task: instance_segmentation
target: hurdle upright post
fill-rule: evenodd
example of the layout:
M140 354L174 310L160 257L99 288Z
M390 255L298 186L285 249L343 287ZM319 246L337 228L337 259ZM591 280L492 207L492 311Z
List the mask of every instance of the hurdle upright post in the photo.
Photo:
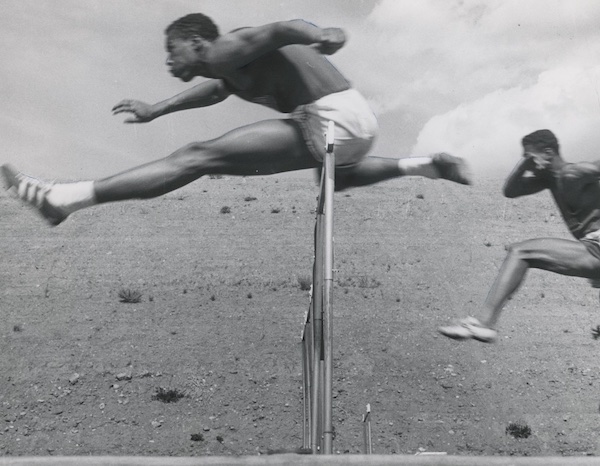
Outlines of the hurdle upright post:
M303 447L312 449L313 454L331 454L333 438L332 411L332 392L333 284L333 199L335 180L334 135L335 126L333 122L329 122L326 138L325 154L321 176L314 235L314 255L313 278L310 296L310 305L304 321L301 341L303 362L302 372L303 378L303 404L304 408L303 437Z
M326 151L324 163L325 183L324 217L323 290L323 332L324 386L323 415L323 454L332 454L333 433L332 414L332 371L333 359L332 355L333 345L333 223L333 200L335 188L335 163L334 146L335 138L334 134L335 124L330 120L326 137Z

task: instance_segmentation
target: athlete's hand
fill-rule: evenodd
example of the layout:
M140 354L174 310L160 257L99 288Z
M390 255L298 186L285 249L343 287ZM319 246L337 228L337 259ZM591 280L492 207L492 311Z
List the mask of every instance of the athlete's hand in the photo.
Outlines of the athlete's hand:
M322 54L327 55L331 55L338 51L339 49L343 47L346 41L346 37L344 31L339 28L323 28L322 31L322 36L320 42L311 45Z
M546 169L550 165L550 161L541 156L541 155L529 152L525 152L523 156L525 160L524 167L529 170L533 170L534 169L540 171Z
M530 152L524 152L523 155L524 162L528 167L532 167L536 165L536 156L534 153Z
M127 99L121 101L112 108L113 115L121 113L130 113L133 115L123 121L125 123L143 123L152 121L156 117L152 105L140 101Z

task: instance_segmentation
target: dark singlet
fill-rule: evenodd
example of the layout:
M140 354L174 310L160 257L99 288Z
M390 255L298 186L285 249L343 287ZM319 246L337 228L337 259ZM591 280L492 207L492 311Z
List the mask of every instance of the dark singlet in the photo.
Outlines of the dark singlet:
M245 100L272 108L284 113L290 113L300 105L311 103L324 96L349 89L351 85L343 76L326 58L310 47L299 45L290 45L264 55L245 66L239 70L242 78L247 81L243 89L238 88L231 82L223 80L228 91Z

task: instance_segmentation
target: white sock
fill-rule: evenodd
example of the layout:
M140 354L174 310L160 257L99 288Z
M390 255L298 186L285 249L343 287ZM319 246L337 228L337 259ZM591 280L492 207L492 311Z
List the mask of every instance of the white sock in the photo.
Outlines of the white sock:
M52 185L47 195L48 202L68 214L70 214L78 210L95 205L97 203L93 185L93 181L82 181L84 182L66 183L60 183Z
M411 157L407 158L402 158L398 160L398 166L405 176L420 176L432 179L436 179L440 177L438 169L434 166L430 157Z

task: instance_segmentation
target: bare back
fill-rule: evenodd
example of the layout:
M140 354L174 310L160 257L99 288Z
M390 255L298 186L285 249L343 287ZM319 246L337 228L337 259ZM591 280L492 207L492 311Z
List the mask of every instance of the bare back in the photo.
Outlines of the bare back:
M564 165L556 175L556 183L550 189L557 205L571 233L578 239L589 233L600 229L600 184L596 178L588 176L588 171L585 163L570 163Z

